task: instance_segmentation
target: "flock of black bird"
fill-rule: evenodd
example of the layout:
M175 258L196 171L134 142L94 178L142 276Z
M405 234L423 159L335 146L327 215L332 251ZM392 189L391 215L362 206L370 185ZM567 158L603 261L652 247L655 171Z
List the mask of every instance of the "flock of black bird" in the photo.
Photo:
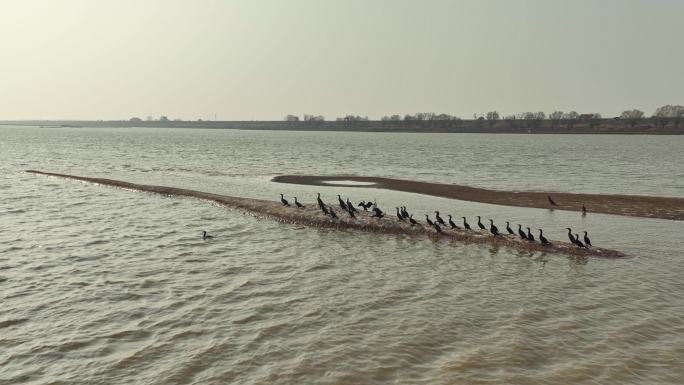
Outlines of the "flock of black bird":
M356 207L350 202L349 198L343 200L341 196L337 195L340 209L352 218L356 219L357 207L361 208L365 211L371 210L374 218L382 218L387 214L377 207L376 201L370 202L362 201L358 203ZM566 228L568 231L568 237L571 243L580 248L587 248L592 246L591 241L586 231L584 231L583 243L580 239L578 234L573 234L571 228ZM443 233L443 227L447 228L447 223L440 215L439 211L435 211L435 218L434 222L426 213L426 224L434 229L438 233ZM406 206L396 207L396 216L399 221L405 221L412 226L421 225L407 210ZM317 200L318 207L325 215L335 219L339 218L331 205L325 204L318 193ZM499 236L500 234L498 227L494 225L493 220L489 218L489 229L481 221L481 217L477 215L477 225L481 230L488 231L494 236ZM529 227L525 227L527 232L524 231L521 224L518 224L517 234L520 238L529 242L537 242ZM538 235L539 241L542 245L550 245L551 243L548 239L544 237L542 229L538 229L539 233ZM452 215L447 215L448 219L448 226L452 229L463 229L452 220ZM467 231L473 231L465 217L461 217L463 221L462 226ZM506 231L511 235L517 235L510 226L509 221L506 221ZM281 202L284 206L291 206L287 199L285 199L284 194L280 194ZM305 208L305 206L294 197L294 203L297 208ZM551 206L558 206L549 195L548 199ZM582 209L583 215L586 215L586 209L583 204ZM205 231L205 240L207 236Z

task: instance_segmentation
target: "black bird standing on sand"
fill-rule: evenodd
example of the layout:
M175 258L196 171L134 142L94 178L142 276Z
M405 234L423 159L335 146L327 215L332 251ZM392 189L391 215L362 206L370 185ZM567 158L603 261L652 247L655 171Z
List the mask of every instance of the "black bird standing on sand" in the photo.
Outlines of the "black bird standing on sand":
M481 217L479 216L477 216L478 220L478 225L481 230L486 230L486 228L481 222Z
M364 207L366 210L372 206L374 205L374 203L369 201L367 202L366 202Z
M493 224L493 220L491 219L489 219L490 223L490 232L495 236L497 236L499 233L498 228Z
M322 203L321 202L320 207L321 209L325 215L330 215L330 213L326 207L326 205Z
M361 201L357 206L357 207L361 207L365 210L363 211L367 211L366 203L365 201Z
M426 215L426 221L428 225L433 226L434 226L434 223L430 220L428 215L426 213L425 217Z
M402 206L401 209L401 213L404 219L410 218L409 217L409 212L408 214L407 210L405 206Z
M285 199L283 194L280 194L281 198L281 201L284 206L290 206L288 201Z
M585 216L586 216L587 212L587 210L584 204L582 204L582 215Z
M526 234L525 233L522 229L521 224L518 224L518 233L521 238L526 240L528 239Z
M295 205L299 208L305 208L305 206L298 202L297 197L294 197L294 201Z
M342 200L340 195L338 193L338 198L339 204L342 209L346 211L348 210L346 205L344 201Z
M352 206L348 206L348 210L347 211L351 218L355 219L356 218L354 214L354 211L352 210Z
M454 229L459 229L459 227L454 223L452 219L452 215L448 215L449 221L448 221L451 228Z
M587 231L584 231L584 241L585 245L590 246L592 246L590 238L588 236Z
M530 229L529 227L525 227L527 228L527 239L532 242L536 241L535 240L534 236L531 234Z
M353 212L358 212L356 208L355 209L353 205L349 200L349 198L347 198L346 203L348 209Z
M549 202L552 206L557 206L557 205L550 196L547 195L547 198Z
M578 247L583 248L589 248L579 240L578 234L575 234L575 243Z
M471 228L469 224L467 223L466 218L467 217L462 217L463 221L464 228L468 230L471 230Z
M433 226L435 228L436 232L441 234L442 232L442 230L438 223L434 223Z
M317 202L319 206L319 207L323 209L325 205L324 204L321 198L320 197L320 193L317 193Z
M539 237L540 241L543 245L547 245L551 243L543 236L543 233L542 229L539 229Z
M203 231L203 240L211 239L214 237L210 235L208 235L206 231Z
M506 221L506 228L508 233L512 235L515 235L514 231L510 228L510 226L509 221Z
M444 220L440 217L439 212L440 211L435 211L436 217L436 222L441 225L445 225L445 224Z
M417 224L417 221L412 218L412 214L410 214L408 219L411 224L411 226L413 226Z
M382 211L376 208L374 210L374 214L370 217L382 218L384 215ZM378 211L375 211L376 210Z
M330 215L333 219L338 219L338 217L334 211L332 207L329 207L329 211Z
M568 237L571 243L576 244L576 240L571 232L571 228L566 228L568 231Z
M397 218L401 221L405 220L404 219L404 217L400 211L399 207L396 207L396 212Z

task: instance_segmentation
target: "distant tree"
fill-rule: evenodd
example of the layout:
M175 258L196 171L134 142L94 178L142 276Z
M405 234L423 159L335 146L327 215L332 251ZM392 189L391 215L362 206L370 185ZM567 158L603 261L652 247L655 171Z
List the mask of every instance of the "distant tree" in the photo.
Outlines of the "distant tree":
M304 121L307 122L321 122L325 120L325 118L321 115L315 115L305 114L304 117Z
M134 122L137 123L142 122L142 119L137 117L133 117L129 119L130 122Z
M402 120L402 117L399 115L396 114L392 115L388 118L392 121L398 121Z
M486 113L485 117L489 122L489 126L490 128L493 127L500 118L498 111L491 111Z
M300 121L299 117L295 115L289 114L284 119L284 121L289 122L298 122Z
M561 111L555 111L549 114L549 119L551 120L551 124L552 128L555 128L563 117L563 112Z
M637 109L632 109L634 110L627 110L622 112L620 116L621 118L625 120L626 123L629 123L633 128L637 123L637 122L643 118L644 114L644 112Z
M678 105L664 105L666 106L659 107L653 115L661 125L663 128L670 119L675 123L675 127L678 127L682 120L684 120L684 106Z
M152 116L147 116L146 119L147 122L151 122L155 120L154 119Z
M566 123L566 128L570 129L571 127L572 129L577 120L579 116L579 114L575 111L571 111L567 113L564 113L562 118Z
M444 121L452 120L454 118L450 115L445 113L441 113L441 114L435 116L434 118L435 120Z
M160 116L159 121L162 122L169 122L169 118L166 116Z

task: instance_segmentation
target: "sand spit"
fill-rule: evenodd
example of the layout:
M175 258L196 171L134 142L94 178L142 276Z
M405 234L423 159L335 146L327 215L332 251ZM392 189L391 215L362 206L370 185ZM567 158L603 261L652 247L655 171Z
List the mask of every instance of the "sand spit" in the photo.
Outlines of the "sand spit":
M322 213L314 202L303 202L307 207L303 209L282 206L281 202L229 196L171 187L136 184L116 180L68 175L31 170L26 170L30 173L72 179L91 183L171 196L185 196L213 201L249 215L278 221L284 223L298 224L315 227L334 228L393 234L403 234L469 243L485 244L500 247L509 247L514 249L535 252L559 253L582 257L591 256L613 258L624 257L624 254L618 251L600 248L583 249L567 242L551 240L552 245L544 245L524 241L516 236L494 236L488 233L481 233L474 231L444 229L444 233L438 234L434 228L420 225L412 227L407 223L398 221L388 207L388 215L381 219L370 217L371 212L359 212L355 220L340 209L336 210L340 219L334 220Z
M553 192L502 191L477 188L452 184L445 184L376 177L350 176L319 176L297 175L282 175L272 178L274 182L308 185L332 186L335 180L374 183L373 185L364 185L360 184L354 187L363 187L378 188L429 195L461 200L500 205L552 209L546 197L551 196L557 205L554 209L580 212L583 204L587 207L589 214L596 213L675 220L684 220L684 198L643 196L620 195L584 194Z

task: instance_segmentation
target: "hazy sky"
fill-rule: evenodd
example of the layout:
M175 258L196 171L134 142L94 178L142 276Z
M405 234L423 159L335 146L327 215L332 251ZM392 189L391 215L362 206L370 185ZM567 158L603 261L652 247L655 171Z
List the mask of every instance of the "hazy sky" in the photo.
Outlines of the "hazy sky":
M684 104L684 0L455 0L451 1L349 0L0 0L0 119L120 119L165 115L171 118L235 120L280 120L287 114L321 114L330 119L350 113L374 118L393 113L444 112L467 118L494 109L506 114L528 111L578 110L611 116L629 108L641 108L649 115L662 104Z

